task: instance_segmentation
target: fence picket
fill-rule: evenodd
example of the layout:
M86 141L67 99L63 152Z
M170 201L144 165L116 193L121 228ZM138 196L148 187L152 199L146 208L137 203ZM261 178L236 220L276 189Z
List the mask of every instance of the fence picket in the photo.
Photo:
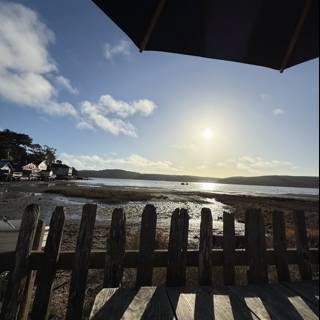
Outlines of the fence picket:
M304 280L312 280L312 269L310 259L308 243L307 232L306 228L305 215L303 210L294 210L293 215L295 226L296 245L299 257L298 264L300 272L301 278Z
M81 319L82 315L84 300L86 285L88 270L89 261L95 221L96 216L96 212L97 206L92 204L85 204L83 207L82 215L80 224L80 228L77 241L75 255L74 259L70 285L69 296L66 319L69 320L77 319Z
M246 212L245 223L246 241L247 245L246 250L247 251L249 268L248 275L248 282L257 284L260 283L267 283L268 279L266 259L265 229L264 225L264 221L262 213L260 209L248 209Z
M224 271L224 285L233 285L235 282L235 249L236 245L235 228L234 213L224 212L223 217L223 255L224 259L223 263Z
M146 205L142 214L141 229L140 236L139 259L138 257L137 273L136 286L152 286L152 280L153 268L152 263L153 253L155 245L156 225L157 216L155 207L152 205Z
M171 220L168 253L167 276L166 282L168 286L181 286L185 285L186 277L187 255L186 256L188 241L188 237L189 217L186 209L176 209L172 215Z
M24 212L22 219L15 252L15 264L10 276L3 302L0 317L1 320L9 320L16 319L19 305L23 302L23 296L29 270L29 259L39 216L39 206L32 204L27 206Z
M56 264L58 260L59 256L64 224L65 220L65 216L63 207L56 207L53 213L51 218L49 231L44 252L44 257L42 267L38 273L38 283L35 294L34 302L31 314L31 319L37 320L38 319L46 319L51 295L52 287L55 278L56 272Z
M284 216L283 212L275 210L272 215L273 229L273 245L275 252L276 265L278 277L278 281L290 281L290 274L288 266L287 251L286 239L285 226Z
M199 285L206 285L210 286L212 283L212 246L213 242L212 238L213 236L212 219L212 215L210 209L206 208L202 208L201 213L200 234L199 257Z
M123 209L121 208L119 209L114 209L112 215L112 219L109 238L107 240L105 260L104 279L104 287L106 288L119 286L123 275L123 264L125 252L126 234L126 217Z
M37 273L37 271L29 271L28 277L26 283L24 296L24 300L21 304L19 310L17 319L20 320L27 320L28 318L29 311L31 307L32 301L32 297L34 285ZM45 230L45 225L43 221L39 219L38 221L37 228L35 233L33 245L32 250L41 251L42 247L43 238Z

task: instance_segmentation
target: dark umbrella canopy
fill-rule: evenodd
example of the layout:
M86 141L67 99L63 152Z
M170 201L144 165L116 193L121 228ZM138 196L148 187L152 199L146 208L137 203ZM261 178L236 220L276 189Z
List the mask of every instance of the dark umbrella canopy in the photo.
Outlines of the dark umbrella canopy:
M287 68L319 56L319 0L135 0L93 0L132 40L140 50L151 50L178 53L232 61L263 66L279 70Z

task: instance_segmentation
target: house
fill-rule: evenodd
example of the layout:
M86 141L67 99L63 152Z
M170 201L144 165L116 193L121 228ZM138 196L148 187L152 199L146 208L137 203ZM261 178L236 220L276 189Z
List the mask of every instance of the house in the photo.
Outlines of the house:
M40 171L44 171L48 170L49 166L49 164L47 160L42 161L38 166L38 168Z
M11 175L13 171L13 168L11 164L8 160L0 160L0 175Z
M69 178L77 178L78 176L78 171L73 167L69 167L69 171L68 174Z
M31 171L33 173L37 173L41 170L39 170L37 165L33 163L30 163L25 165L22 168L23 171Z
M56 176L57 179L66 179L68 178L69 170L70 167L64 164L58 163L53 163L50 168L52 172L52 174Z

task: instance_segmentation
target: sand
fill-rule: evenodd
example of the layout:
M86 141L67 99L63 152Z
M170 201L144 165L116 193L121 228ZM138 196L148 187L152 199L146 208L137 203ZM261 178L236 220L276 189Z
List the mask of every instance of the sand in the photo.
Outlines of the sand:
M93 249L105 249L105 245L110 223L110 216L104 214L103 210L116 206L128 208L134 203L141 205L150 202L170 204L169 208L173 207L193 204L192 210L200 211L202 207L212 204L211 199L216 201L214 208L221 211L228 210L233 210L240 226L244 219L244 213L247 208L261 208L264 214L267 236L272 237L271 214L273 210L282 210L285 214L289 246L294 246L294 229L292 217L292 211L298 209L305 210L308 232L310 239L310 246L319 247L319 198L301 198L291 199L285 198L219 194L200 192L177 192L158 189L111 187L101 187L97 188L76 186L72 183L56 182L58 183L17 183L0 185L0 215L6 215L13 219L20 219L24 208L30 202L39 203L41 208L46 208L45 218L47 222L55 205L64 203L67 209L67 219L63 237L62 250L74 250L79 226L81 207L86 202L99 203L100 219L96 222L93 243ZM50 319L63 319L67 305L70 272L58 271L54 287L50 310ZM103 271L91 270L89 272L84 313L88 316L95 296L102 287ZM140 214L138 208L137 213L131 215L127 229L127 249L134 249L138 248ZM167 248L170 215L162 217L164 222L157 227L157 248ZM197 235L199 231L197 224L191 224L189 247L197 248L198 242ZM124 286L134 286L135 270L126 270L123 281ZM154 284L163 284L165 277L164 270L157 270L154 274ZM197 271L189 269L189 285L195 284ZM216 214L214 223L221 224L221 214ZM194 215L193 220L199 220L199 215ZM218 227L214 233L219 232Z

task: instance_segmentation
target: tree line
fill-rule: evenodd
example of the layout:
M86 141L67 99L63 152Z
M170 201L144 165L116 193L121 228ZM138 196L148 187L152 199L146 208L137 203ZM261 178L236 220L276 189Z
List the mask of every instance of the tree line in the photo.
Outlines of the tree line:
M50 163L54 162L56 158L56 149L51 147L47 145L42 145L34 143L32 138L28 135L23 133L18 133L7 129L0 131L0 159L6 159L15 163L19 163L24 164L32 162L37 163L46 160Z

